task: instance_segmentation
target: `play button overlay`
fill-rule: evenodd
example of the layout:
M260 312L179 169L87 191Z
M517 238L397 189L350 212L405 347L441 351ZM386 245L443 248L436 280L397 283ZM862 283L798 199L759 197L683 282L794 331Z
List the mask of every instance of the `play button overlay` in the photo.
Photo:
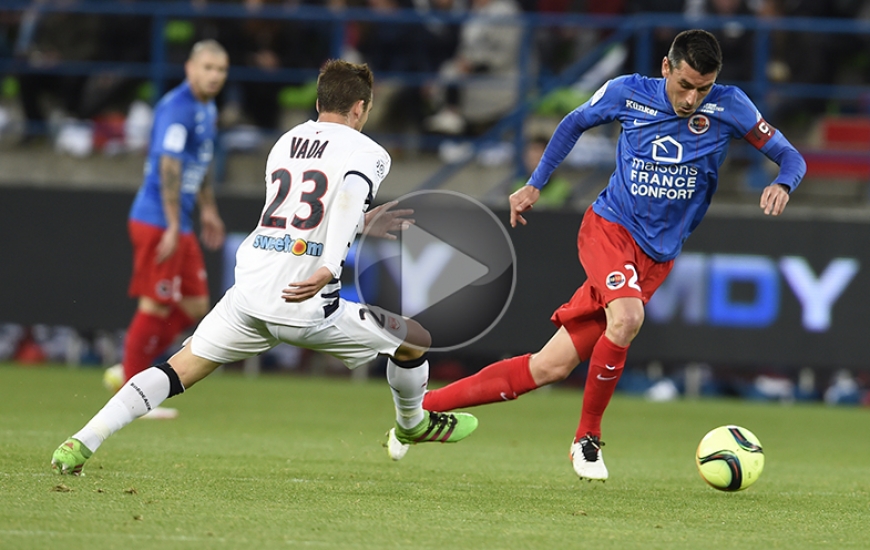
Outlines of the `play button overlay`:
M363 234L358 245L355 261L355 284L360 301L416 320L431 334L431 351L449 351L463 347L481 338L494 327L505 313L514 291L516 279L516 258L512 243L505 228L492 211L476 200L457 192L437 190L415 192L399 198L392 210L412 209L415 224L397 233L398 240L388 240Z

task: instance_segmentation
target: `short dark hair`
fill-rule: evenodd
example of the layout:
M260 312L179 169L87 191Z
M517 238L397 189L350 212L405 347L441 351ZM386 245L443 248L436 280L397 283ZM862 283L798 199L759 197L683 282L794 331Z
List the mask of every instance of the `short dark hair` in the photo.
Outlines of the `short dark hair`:
M372 99L373 75L367 64L356 64L334 59L326 62L321 69L317 83L317 99L320 112L326 112L347 115L356 102L362 100L367 108Z
M191 49L188 59L192 59L201 52L206 51L220 55L229 56L226 50L220 43L213 39L205 39L195 43Z
M714 35L707 31L699 29L682 31L675 38L668 53L668 59L672 68L676 68L683 61L687 62L689 66L702 75L710 74L714 72L718 74L722 67L722 52L718 41Z

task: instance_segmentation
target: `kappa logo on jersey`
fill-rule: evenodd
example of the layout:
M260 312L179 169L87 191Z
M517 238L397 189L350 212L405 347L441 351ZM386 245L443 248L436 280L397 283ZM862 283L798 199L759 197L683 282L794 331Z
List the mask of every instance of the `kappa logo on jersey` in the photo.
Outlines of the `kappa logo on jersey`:
M263 250L290 253L297 256L305 255L314 256L321 256L323 251L323 243L309 242L299 238L295 239L286 234L280 238L263 235L257 235L252 244L253 247Z
M319 139L312 142L306 138L293 137L291 142L290 153L290 158L300 159L321 158L329 142L328 140L321 143Z
M617 290L621 288L625 285L626 281L625 277L622 273L618 271L614 271L607 276L606 282L606 286L611 290Z
M376 168L375 166L377 177L382 180L385 178L386 172L386 163L381 159L376 160Z
M689 118L688 127L691 132L697 135L700 135L708 131L710 127L710 122L708 117L702 114L696 114Z
M651 116L657 116L658 112L657 110L645 105L636 102L632 100L626 100L626 107L630 109L636 110L642 112Z

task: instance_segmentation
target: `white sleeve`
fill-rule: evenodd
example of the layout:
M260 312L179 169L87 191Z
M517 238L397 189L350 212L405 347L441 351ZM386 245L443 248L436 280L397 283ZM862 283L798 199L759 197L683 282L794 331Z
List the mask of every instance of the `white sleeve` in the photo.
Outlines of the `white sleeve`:
M341 271L342 263L353 240L359 228L366 205L370 195L370 185L362 176L350 172L345 177L338 190L330 210L323 258L324 265L332 272L333 276L338 277Z

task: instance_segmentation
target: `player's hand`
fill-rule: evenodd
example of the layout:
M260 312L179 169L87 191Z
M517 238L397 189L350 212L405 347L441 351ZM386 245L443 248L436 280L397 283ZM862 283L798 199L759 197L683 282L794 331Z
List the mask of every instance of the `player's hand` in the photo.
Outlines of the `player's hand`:
M296 303L304 301L317 295L322 288L331 281L334 277L331 271L325 267L319 267L313 275L304 281L291 283L282 292L281 298L286 302L291 303Z
M177 250L180 236L178 228L167 228L163 233L156 249L156 263L160 264L172 256L175 252Z
M414 213L414 209L409 209L389 210L399 202L397 201L391 201L372 209L365 214L365 225L364 229L366 234L371 236L384 238L390 240L396 240L397 236L391 232L403 231L415 223L415 220L407 217Z
M201 239L206 248L210 250L217 250L223 245L225 238L225 225L215 209L203 209L200 215L201 231L200 233Z
M523 225L528 224L522 214L528 210L530 210L540 197L540 192L536 187L529 185L524 186L509 196L510 208L510 226L515 228L518 222Z
M760 206L763 210L765 215L772 215L776 216L782 213L786 206L789 200L789 195L785 186L781 184L771 184L764 189L761 196Z

